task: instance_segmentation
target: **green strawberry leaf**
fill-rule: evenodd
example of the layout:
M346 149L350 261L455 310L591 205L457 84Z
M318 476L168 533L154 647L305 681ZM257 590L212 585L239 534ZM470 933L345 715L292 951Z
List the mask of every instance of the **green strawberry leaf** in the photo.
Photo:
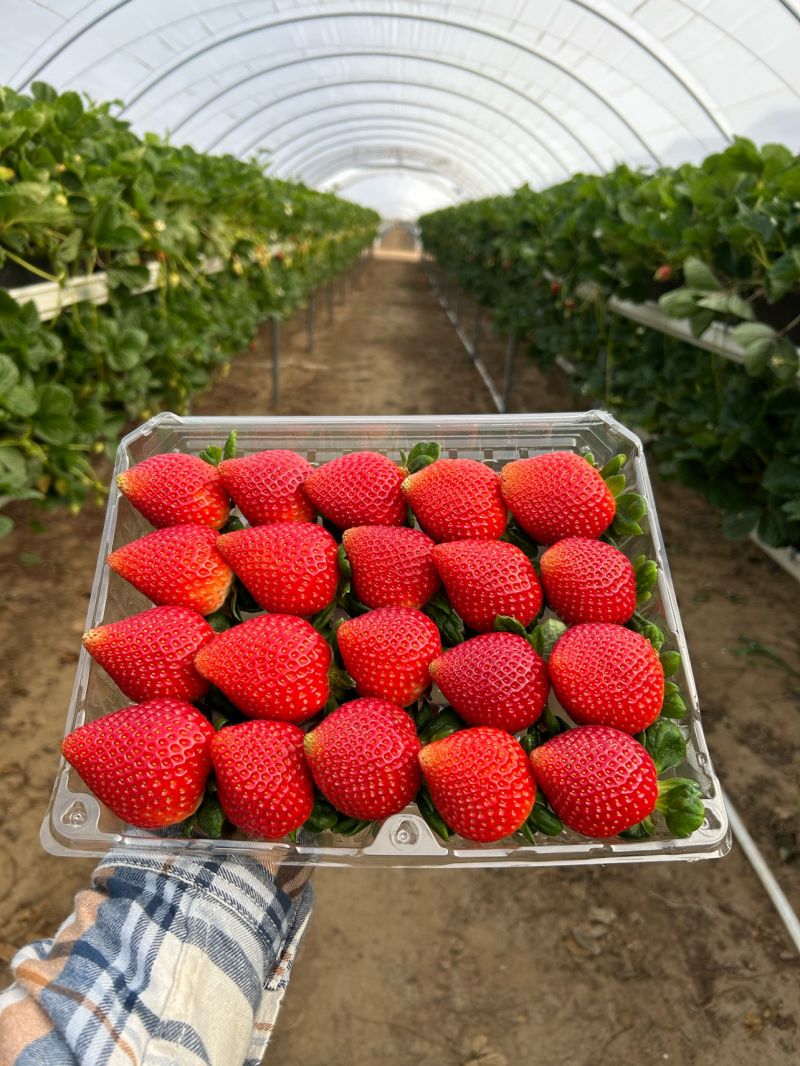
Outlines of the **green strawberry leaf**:
M342 576L349 580L352 575L352 569L345 549L343 544L340 544L338 550L338 565L340 573Z
M517 547L534 563L538 555L539 547L528 535L523 532L514 519L510 520L504 533L500 539Z
M636 610L627 625L628 627L639 633L649 640L654 647L656 651L660 652L665 639L664 633L658 626L651 622Z
M651 756L659 774L678 765L684 760L686 753L686 743L678 727L671 722L659 719L637 737Z
M558 619L550 618L534 627L529 639L534 649L545 661L549 661L550 656L555 645L568 627Z
M660 713L661 717L672 719L678 719L685 716L687 709L685 702L679 693L675 692L670 692L665 697Z
M225 727L231 724L230 720L218 710L215 709L211 711L211 722L215 730L218 732Z
M183 825L184 835L196 838L219 839L222 835L225 823L225 817L218 799L215 795L206 794L205 798L198 809Z
M237 450L237 431L231 431L222 448L222 459L225 460L236 458L244 453Z
M360 832L372 824L370 820L361 820L353 818L340 817L333 827L333 831L339 835L348 836L353 836Z
M510 616L500 615L495 617L494 626L494 632L509 632L523 637L530 642L531 636L523 624L518 620Z
M534 845L537 843L534 828L529 823L529 821L525 821L520 827L518 831L517 831L529 844Z
M419 733L420 739L424 745L444 738L464 728L464 722L450 706L439 710Z
M674 836L681 838L688 837L703 824L705 817L705 810L699 786L696 782L683 778L674 778L658 782L659 793L655 808L664 815L667 826Z
M554 736L567 731L570 727L565 720L555 715L549 705L546 705L544 711L537 724L538 732L547 740Z
M235 516L231 516L225 524L219 531L220 535L231 532L237 531L246 528L245 523L239 518Z
M606 482L611 477L619 475L627 460L627 456L622 453L618 453L601 468L601 475Z
M420 813L426 823L443 841L447 842L453 834L450 828L443 819L434 805L426 784L423 784L416 797L416 802Z
M563 832L564 826L562 822L538 796L526 823L534 832L539 832L549 836L558 836Z
M621 838L634 841L642 840L652 835L654 824L652 817L648 816L640 822L626 830L623 831L618 834Z
M617 474L608 476L604 479L609 490L615 498L621 494L625 487L627 480L625 474Z
M434 462L440 457L442 449L440 444L436 442L419 442L413 446L408 453L401 451L401 465L407 469L409 474L415 473Z
M636 603L638 607L652 597L652 590L658 583L658 564L654 561L641 554L634 562L634 567L636 582Z
M666 651L661 653L661 662L665 677L669 678L676 674L680 667L681 661L681 656L679 651Z
M333 829L339 820L340 815L324 798L317 796L314 803L311 814L304 824L304 828L313 833L318 833L327 830Z
M319 633L327 638L331 632L334 620L335 613L338 607L337 599L334 599L328 606L312 616L310 620L312 625Z
M438 627L442 638L442 642L445 647L451 647L463 642L465 638L465 630L463 621L457 613L453 610L444 594L439 593L430 600L423 606L422 610Z
M233 621L231 617L222 609L206 616L206 620L216 633L221 633L232 627Z
M223 457L223 451L221 447L211 445L199 453L199 458L213 466L218 466Z
M690 256L684 261L683 268L684 276L687 286L707 292L719 291L722 287L712 271L706 264L696 257Z

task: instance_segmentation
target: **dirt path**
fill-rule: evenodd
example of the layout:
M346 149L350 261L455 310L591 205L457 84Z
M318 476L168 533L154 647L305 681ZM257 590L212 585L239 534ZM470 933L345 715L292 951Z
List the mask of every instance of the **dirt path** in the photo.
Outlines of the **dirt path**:
M798 964L782 927L740 851L721 862L566 871L318 871L315 877L318 904L268 1060L284 1066L368 1066L381 1061L406 1066L501 1066L505 1063L638 1066L657 1063L783 1066L798 1050ZM725 783L785 887L800 905L797 822L798 746L798 588L755 548L722 542L717 515L700 499L675 485L656 484L659 510L693 657L712 754ZM36 835L49 792L83 624L101 515L89 510L77 520L54 514L39 533L29 523L42 517L19 507L19 531L0 545L7 581L3 640L7 697L0 708L4 741L0 785L5 816L0 831L0 950L4 957L27 938L52 931L90 870L92 862L57 860L41 853ZM281 413L343 414L489 412L489 399L415 263L375 262L328 326L324 299L320 300L316 348L308 353L302 315L283 332ZM229 376L195 404L196 413L271 414L269 344L265 336L254 352L239 357ZM563 377L545 378L522 360L514 401L518 410L568 409L587 405L572 398ZM753 651L741 654L753 638L787 665ZM503 345L492 344L487 357L496 366Z

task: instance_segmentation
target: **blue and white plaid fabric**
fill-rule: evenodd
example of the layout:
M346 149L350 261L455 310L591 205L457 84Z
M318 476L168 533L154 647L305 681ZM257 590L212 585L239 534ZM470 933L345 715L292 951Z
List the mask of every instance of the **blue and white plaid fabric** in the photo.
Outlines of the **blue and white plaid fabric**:
M5 1066L94 1066L142 1064L149 1066L259 1066L269 1041L299 944L307 924L313 902L308 868L272 867L251 858L212 860L177 855L165 861L135 851L111 853L95 872L92 888L77 895L74 910L52 939L35 942L19 951L12 962L15 983L0 995L0 1065Z

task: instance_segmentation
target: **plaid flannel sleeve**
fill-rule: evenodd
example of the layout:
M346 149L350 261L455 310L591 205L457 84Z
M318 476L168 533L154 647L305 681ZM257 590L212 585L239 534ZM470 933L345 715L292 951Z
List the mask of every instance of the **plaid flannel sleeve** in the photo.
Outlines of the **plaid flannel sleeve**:
M258 1066L266 1049L289 978L292 962L308 921L312 903L309 868L271 867L248 857L213 861L182 854L165 861L141 853L120 851L109 855L94 873L92 888L77 895L74 910L52 939L38 941L18 951L12 963L15 983L0 995L0 1065L5 1066L103 1066L116 1064L155 1066Z

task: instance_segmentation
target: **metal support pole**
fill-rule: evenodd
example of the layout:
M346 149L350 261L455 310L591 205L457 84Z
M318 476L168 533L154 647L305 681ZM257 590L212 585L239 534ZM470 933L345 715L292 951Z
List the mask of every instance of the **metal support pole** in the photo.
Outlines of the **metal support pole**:
M312 293L308 304L307 313L307 328L308 350L313 353L315 340L315 309L316 293Z
M504 380L502 399L502 413L508 413L510 395L513 386L514 372L514 366L517 348L517 338L515 334L510 334L507 341Z
M326 287L327 318L329 326L334 320L334 294L333 283L330 279Z
M277 406L280 398L280 329L278 319L272 319L271 324L272 358L272 394L273 406Z

